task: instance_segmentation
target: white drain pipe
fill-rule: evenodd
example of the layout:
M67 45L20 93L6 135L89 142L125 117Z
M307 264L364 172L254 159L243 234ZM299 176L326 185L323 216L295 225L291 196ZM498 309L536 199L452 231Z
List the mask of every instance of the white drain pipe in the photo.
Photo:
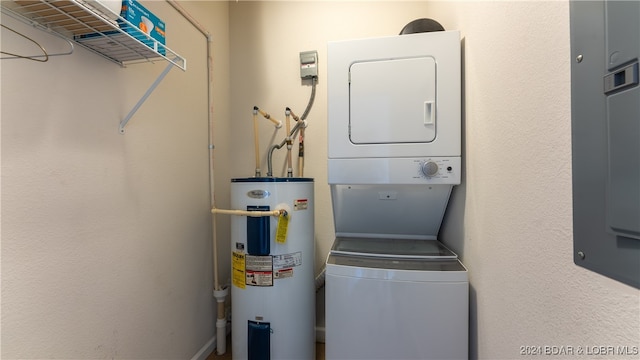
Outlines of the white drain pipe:
M195 27L198 31L204 35L207 41L207 63L208 79L207 86L208 98L207 102L208 110L208 133L210 193L210 200L211 208L215 208L214 173L213 116L213 92L212 88L213 78L212 37L213 36L196 20L175 0L166 0L169 4ZM226 351L226 325L225 300L228 295L228 288L220 285L218 274L217 234L216 214L213 214L212 225L213 261L214 290L212 295L216 298L217 306L216 339L217 355L223 355Z

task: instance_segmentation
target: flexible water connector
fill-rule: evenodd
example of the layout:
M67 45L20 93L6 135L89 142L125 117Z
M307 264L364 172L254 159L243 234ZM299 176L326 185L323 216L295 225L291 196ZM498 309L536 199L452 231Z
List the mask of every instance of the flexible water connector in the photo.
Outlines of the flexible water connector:
M273 176L272 167L272 160L273 152L277 149L279 149L283 147L286 143L286 139L279 144L275 145L274 145L270 148L267 159L267 167L268 165L267 176L269 177ZM296 123L296 124L293 128L290 135L289 136L291 137L295 136L298 131L302 128L304 128L308 125L306 121L301 121Z

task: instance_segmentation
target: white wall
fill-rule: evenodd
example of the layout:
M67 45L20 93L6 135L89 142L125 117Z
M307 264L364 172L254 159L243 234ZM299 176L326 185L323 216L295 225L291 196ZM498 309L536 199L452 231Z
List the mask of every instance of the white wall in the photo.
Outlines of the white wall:
M474 346L479 356L489 358L512 358L519 355L520 346L535 345L586 347L601 346L640 346L640 291L573 265L571 193L571 167L569 3L557 2L460 3L456 4L435 3L431 10L464 32L465 40L465 110L466 180L456 197L453 211L446 228L448 238L455 242L470 269L472 288ZM606 358L614 358L615 353L608 353Z
M118 124L165 67L166 62L138 64L122 68L77 46L74 55L52 57L46 64L23 60L1 61L2 110L2 312L1 357L8 359L45 358L192 358L214 335L215 308L212 296L211 232L208 171L206 39L165 2L144 2L147 7L167 22L167 45L187 59L187 72L174 68L129 123L123 136L118 131ZM210 30L214 39L214 63L221 64L214 74L216 100L223 104L215 113L218 120L226 118L228 85L228 9L226 2L183 2L183 6ZM52 53L61 49L60 41L3 15L2 23L33 37ZM2 30L2 51L35 52L26 41ZM224 121L222 125L219 148L225 149Z
M333 224L326 173L326 42L332 40L397 34L406 23L419 17L431 17L441 22L445 28L462 30L464 61L464 150L465 168L464 183L455 190L441 238L459 253L469 269L471 285L471 357L488 359L521 357L521 346L572 346L578 358L578 347L611 346L640 346L640 291L573 265L572 254L569 7L568 1L525 2L262 2L230 2L231 78L232 177L252 176L254 166L253 147L251 143L251 109L255 104L282 119L285 105L302 112L311 89L299 79L298 52L318 49L320 60L318 94L309 118L306 145L306 175L316 179L316 270L321 267L333 239ZM265 120L261 125L261 149L264 153L275 136L279 142L284 131L275 132ZM277 156L276 176L282 174L284 153ZM630 358L608 353L605 358Z

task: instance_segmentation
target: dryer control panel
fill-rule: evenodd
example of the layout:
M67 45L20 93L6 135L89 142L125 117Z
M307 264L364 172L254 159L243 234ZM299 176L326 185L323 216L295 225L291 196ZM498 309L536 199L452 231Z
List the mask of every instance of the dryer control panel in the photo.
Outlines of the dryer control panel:
M361 184L438 184L459 185L461 178L461 157L423 157L421 158L378 158L356 159L335 159L328 163L328 177L329 183Z
M426 178L430 180L439 178L443 179L454 178L458 176L459 170L457 164L453 163L452 159L448 158L429 158L424 160L417 160L419 163L419 175Z

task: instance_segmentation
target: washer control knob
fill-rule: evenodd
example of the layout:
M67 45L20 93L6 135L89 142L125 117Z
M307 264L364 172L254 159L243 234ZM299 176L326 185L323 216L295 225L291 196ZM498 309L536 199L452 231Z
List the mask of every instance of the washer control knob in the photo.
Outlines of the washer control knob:
M421 164L421 170L424 175L428 177L431 177L437 174L439 169L437 163L430 161L429 162L425 162Z

